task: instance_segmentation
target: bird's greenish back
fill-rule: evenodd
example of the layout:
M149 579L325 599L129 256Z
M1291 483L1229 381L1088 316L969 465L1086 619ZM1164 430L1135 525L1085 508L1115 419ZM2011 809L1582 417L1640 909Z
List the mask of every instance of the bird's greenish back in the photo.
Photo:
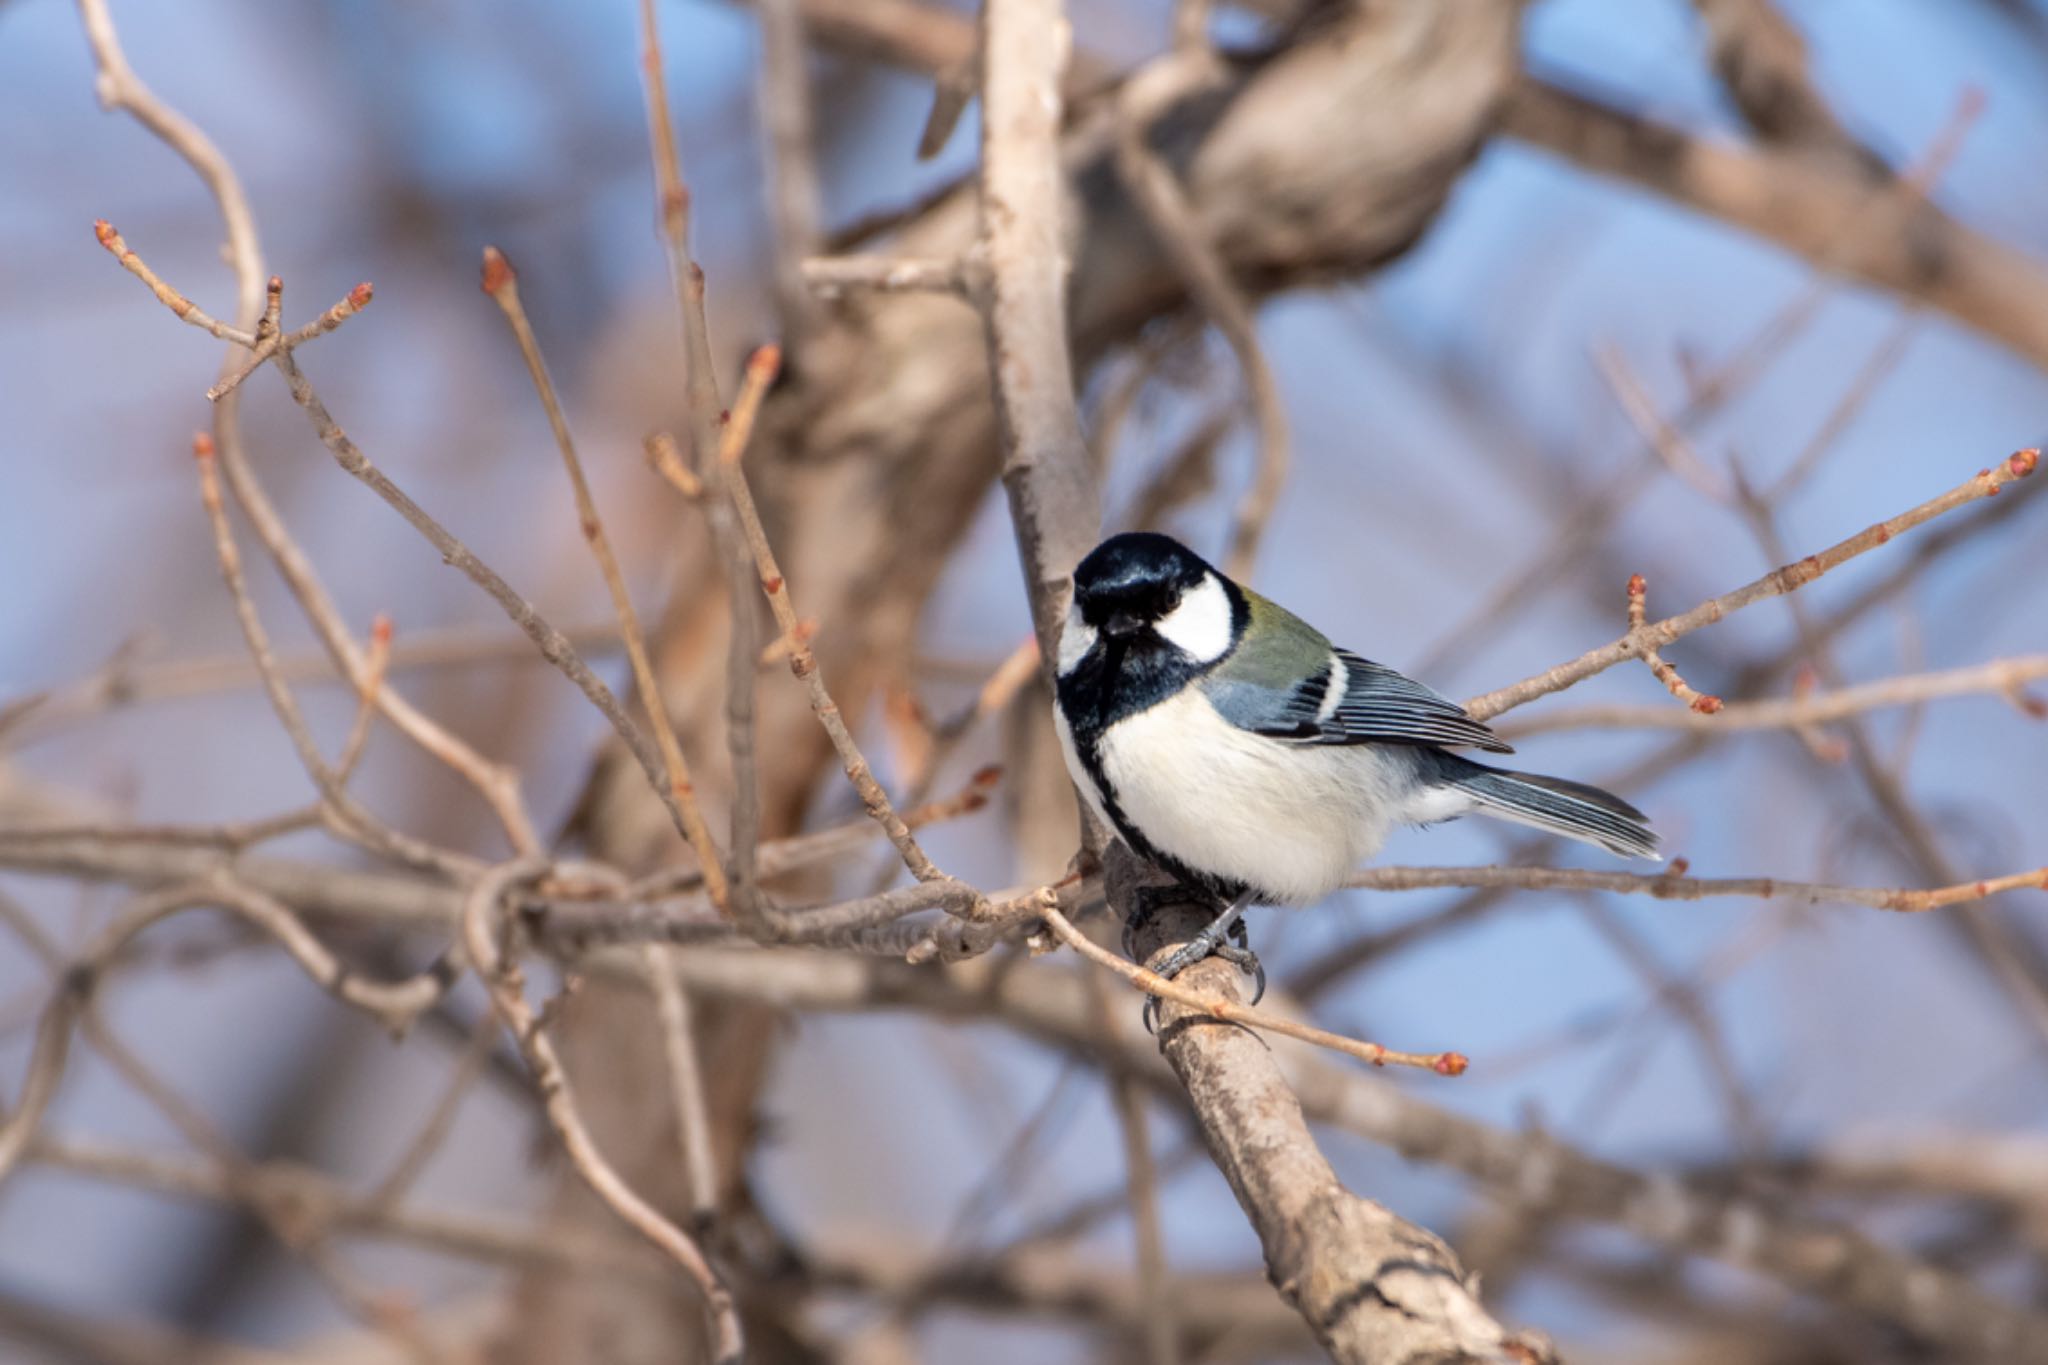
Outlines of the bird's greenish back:
M1303 681L1324 671L1332 649L1331 642L1315 628L1277 604L1248 589L1242 589L1251 617L1237 647L1210 673L1216 681L1251 685L1289 692Z

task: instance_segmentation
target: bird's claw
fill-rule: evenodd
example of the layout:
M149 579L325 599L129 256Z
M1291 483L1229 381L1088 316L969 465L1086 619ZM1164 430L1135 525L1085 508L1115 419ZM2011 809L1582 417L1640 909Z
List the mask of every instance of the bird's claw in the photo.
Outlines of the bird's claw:
M1253 1006L1258 1005L1266 992L1267 980L1265 970L1257 955L1247 946L1219 945L1214 951L1214 955L1230 963L1254 978L1254 991L1249 1003Z
M1212 954L1254 977L1254 992L1250 1003L1256 1007L1266 991L1267 979L1262 963L1248 945L1248 936L1240 919L1231 925L1228 932L1234 943L1219 942L1221 935L1207 930L1179 948L1150 970L1156 975L1172 981L1188 967ZM1145 1002L1142 1018L1148 1034L1156 1033L1161 997L1151 994Z

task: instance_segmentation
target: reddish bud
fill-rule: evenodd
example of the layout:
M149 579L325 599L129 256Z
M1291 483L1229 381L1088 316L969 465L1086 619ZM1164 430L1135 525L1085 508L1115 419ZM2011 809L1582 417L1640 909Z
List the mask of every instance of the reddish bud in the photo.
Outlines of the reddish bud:
M747 366L749 378L763 385L772 381L781 365L781 347L774 343L767 343L757 348L749 358Z
M365 281L356 285L348 294L348 302L354 308L359 310L372 301L374 291L372 282Z
M215 443L210 434L203 432L196 432L192 440L192 453L196 459L205 460L212 459L216 453Z
M381 648L390 645L394 631L393 623L389 615L381 612L374 617L371 628L372 642Z
M969 784L970 788L986 788L994 786L1000 781L1004 768L996 763L979 768L970 778Z
M495 296L508 286L516 282L516 273L508 259L494 246L488 246L484 249L481 277L481 288L488 294Z
M1642 597L1646 592L1646 581L1640 573L1632 574L1627 585L1627 594L1631 597Z
M1710 715L1717 713L1723 708L1722 698L1709 694L1703 694L1691 700L1690 707L1694 712Z
M267 292L274 296L282 293L284 285L281 276L274 275L269 278L266 286Z
M102 218L94 221L94 229L96 238L102 246L112 249L118 234L109 221Z
M780 576L769 575L761 578L763 590L771 596L780 592L784 585L784 579Z
M1465 1073L1469 1065L1469 1060L1463 1054L1455 1052L1440 1053L1434 1062L1433 1067L1437 1074L1447 1076L1458 1076Z
M1677 877L1685 875L1689 870L1690 864L1687 858L1680 857L1672 859L1666 871L1666 876Z
M2039 464L2040 452L2038 448L2027 448L2014 453L2006 462L2009 471L2014 478L2023 478L2033 473Z

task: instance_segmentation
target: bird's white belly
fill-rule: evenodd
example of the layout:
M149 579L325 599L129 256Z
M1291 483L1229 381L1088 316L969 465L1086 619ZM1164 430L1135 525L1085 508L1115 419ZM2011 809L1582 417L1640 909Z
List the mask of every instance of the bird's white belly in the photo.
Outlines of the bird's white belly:
M1256 735L1233 726L1194 688L1109 727L1098 746L1102 768L1125 818L1163 852L1202 872L1250 885L1260 899L1299 904L1315 901L1339 886L1358 863L1376 851L1414 793L1409 766L1371 747L1301 746Z

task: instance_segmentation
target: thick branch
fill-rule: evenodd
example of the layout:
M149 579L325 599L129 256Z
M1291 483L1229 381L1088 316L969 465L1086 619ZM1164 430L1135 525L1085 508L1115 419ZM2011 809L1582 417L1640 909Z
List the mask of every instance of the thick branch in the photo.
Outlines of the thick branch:
M1071 569L1100 527L1098 496L1073 394L1060 212L1067 195L1058 142L1061 47L1066 30L1057 0L989 0L984 12L982 226L989 281L985 310L1003 453L1003 468L1044 668L1052 673ZM1266 1045L1234 1025L1190 1025L1207 1012L1168 1002L1162 1044L1187 1090L1206 1140L1261 1239L1271 1277L1336 1360L1351 1362L1508 1360L1509 1336L1489 1317L1448 1248L1428 1233L1343 1190L1308 1130L1299 1107ZM1140 945L1144 956L1199 929L1201 909L1152 916ZM1227 972L1204 965L1187 984L1228 996ZM1134 883L1127 874L1111 885L1110 905L1128 914ZM1113 870L1134 868L1119 845L1110 850Z
M2004 343L2036 365L2048 366L2048 270L2036 259L1963 225L1923 199L1820 164L1794 151L1753 148L1708 139L1604 105L1532 78L1518 83L1506 114L1505 132L1598 173L1627 180L1770 240L1823 267L1921 300Z

